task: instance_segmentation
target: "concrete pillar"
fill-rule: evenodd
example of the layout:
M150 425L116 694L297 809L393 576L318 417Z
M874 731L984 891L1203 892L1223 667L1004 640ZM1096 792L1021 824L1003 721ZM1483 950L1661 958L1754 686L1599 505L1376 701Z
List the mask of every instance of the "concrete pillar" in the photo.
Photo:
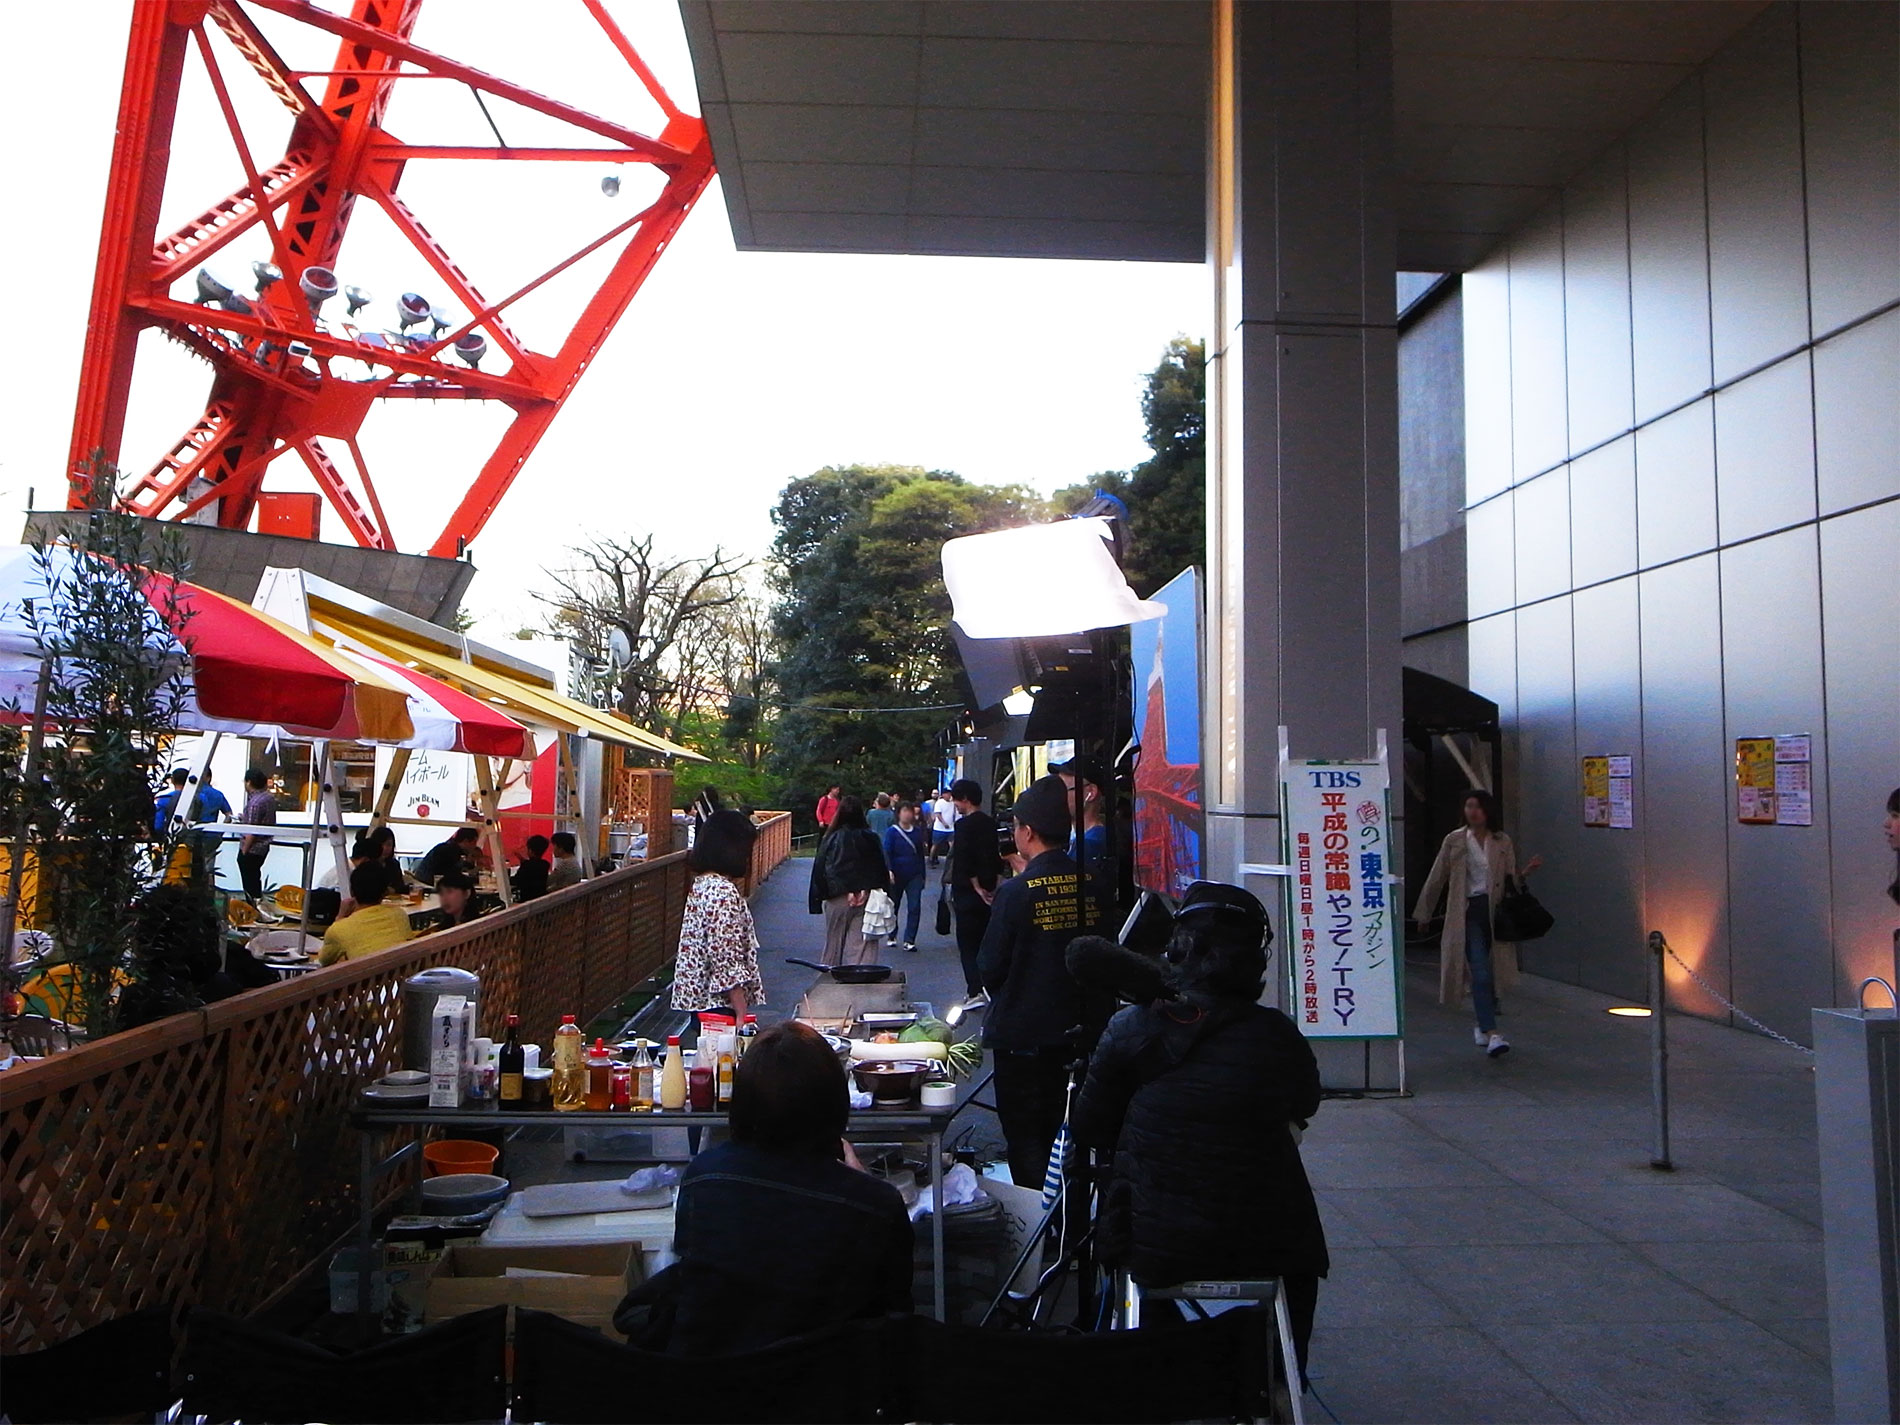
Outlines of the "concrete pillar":
M1400 708L1399 551L1390 5L1319 0L1215 0L1209 239L1215 301L1209 357L1208 659L1204 758L1207 874L1235 880L1240 863L1283 861L1277 785L1277 727L1287 726L1294 757L1369 757L1382 726L1398 749ZM1356 1046L1329 1081L1356 1080L1371 1063ZM1257 878L1249 886L1272 905L1279 933L1280 886Z

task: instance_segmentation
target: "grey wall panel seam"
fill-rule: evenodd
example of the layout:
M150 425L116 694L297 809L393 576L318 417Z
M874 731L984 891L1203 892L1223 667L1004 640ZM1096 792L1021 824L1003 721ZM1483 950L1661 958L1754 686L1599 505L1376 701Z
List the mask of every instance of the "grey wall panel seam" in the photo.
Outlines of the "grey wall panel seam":
M1601 587L1713 554L1718 554L1809 527L1844 518L1900 501L1900 493L1881 497L1810 519L1806 519L1724 543L1719 543L1649 565L1641 565L1628 573L1616 575L1519 604L1495 610L1479 617L1492 617L1508 612L1514 612L1587 590ZM1421 637L1444 630L1432 629L1410 637ZM1461 624L1445 625L1446 629L1469 625L1470 619Z
M1690 397L1648 419L1572 453L1565 458L1464 507L1469 512L1538 479L1681 412L1698 403L1723 393L1773 367L1805 354L1811 355L1816 347L1900 309L1900 299L1894 299L1834 327L1816 337Z

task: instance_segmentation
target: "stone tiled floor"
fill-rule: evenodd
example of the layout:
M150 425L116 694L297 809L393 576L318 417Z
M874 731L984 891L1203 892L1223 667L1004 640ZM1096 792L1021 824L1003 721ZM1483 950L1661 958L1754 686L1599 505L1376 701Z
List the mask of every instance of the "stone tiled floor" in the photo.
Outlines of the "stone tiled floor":
M1433 976L1412 973L1407 1010L1412 1097L1327 1102L1303 1145L1333 1248L1333 1272L1322 1290L1313 1350L1314 1389L1340 1422L1479 1421L1794 1421L1828 1419L1831 1409L1810 1069L1806 1056L1761 1038L1699 1022L1672 1019L1673 1175L1651 1170L1647 1023L1607 1016L1602 996L1530 978L1513 993L1504 1025L1515 1050L1492 1062L1471 1046L1467 1020L1435 1006Z

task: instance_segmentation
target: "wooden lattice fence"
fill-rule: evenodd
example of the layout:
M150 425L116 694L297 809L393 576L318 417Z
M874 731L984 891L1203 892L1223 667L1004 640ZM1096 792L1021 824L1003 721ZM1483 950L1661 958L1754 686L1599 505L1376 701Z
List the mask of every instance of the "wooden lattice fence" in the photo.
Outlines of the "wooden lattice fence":
M33 1350L144 1306L204 1304L242 1315L263 1306L327 1254L355 1223L357 1150L347 1114L356 1088L401 1064L400 982L420 969L453 964L482 976L482 1033L499 1038L505 1013L520 1012L527 1037L548 1044L563 1012L592 1016L663 965L674 953L688 877L683 855L635 865L391 951L267 987L0 1074L0 1255L6 1274L0 1305L0 1351Z

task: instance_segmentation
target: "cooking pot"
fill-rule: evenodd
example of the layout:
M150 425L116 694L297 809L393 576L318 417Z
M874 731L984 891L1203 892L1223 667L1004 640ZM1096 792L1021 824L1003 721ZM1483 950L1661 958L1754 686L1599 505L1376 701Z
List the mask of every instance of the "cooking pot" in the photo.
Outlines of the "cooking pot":
M875 1102L887 1104L907 1104L913 1100L921 1082L934 1076L934 1066L927 1061L899 1061L865 1062L854 1063L852 1072L860 1090L871 1093Z
M866 964L829 966L797 957L787 957L786 963L814 969L830 975L836 983L849 985L882 983L892 976L894 968L884 965Z

